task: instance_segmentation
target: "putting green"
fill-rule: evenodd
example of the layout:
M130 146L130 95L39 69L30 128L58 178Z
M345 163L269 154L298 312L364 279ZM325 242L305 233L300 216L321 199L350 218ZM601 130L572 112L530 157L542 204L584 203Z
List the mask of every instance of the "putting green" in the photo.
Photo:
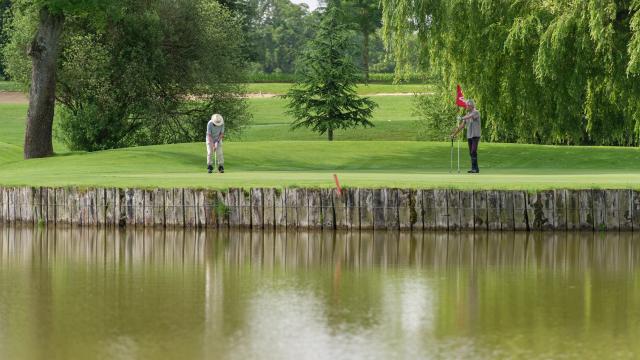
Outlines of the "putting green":
M92 153L79 153L26 161L19 159L20 151L13 160L0 165L0 185L69 186L168 187L228 188L233 187L278 187L293 186L334 187L332 174L337 173L344 187L385 187L495 189L602 188L640 188L640 150L632 148L590 147L569 147L505 144L481 144L480 153L481 175L449 174L450 143L387 141L348 142L306 141L267 141L263 142L230 142L225 144L226 174L207 174L205 167L205 146L201 143L168 145L132 148ZM468 158L463 149L461 161L463 171L467 166Z

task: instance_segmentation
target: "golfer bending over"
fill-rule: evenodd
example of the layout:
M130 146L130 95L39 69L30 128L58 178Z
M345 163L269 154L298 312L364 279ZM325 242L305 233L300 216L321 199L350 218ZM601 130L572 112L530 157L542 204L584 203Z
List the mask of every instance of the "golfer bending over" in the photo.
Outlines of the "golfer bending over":
M217 162L216 166L221 174L225 171L223 166L224 162L222 147L222 141L224 137L224 122L223 117L219 114L213 114L207 125L206 143L207 151L207 163L208 173L212 173L213 169L212 160L212 153L215 151Z
M466 130L471 161L471 169L467 173L479 173L477 152L481 134L481 116L479 111L475 107L474 100L470 99L466 101L467 116L462 117L458 117L460 124L456 130L452 133L451 138L453 139L466 125Z

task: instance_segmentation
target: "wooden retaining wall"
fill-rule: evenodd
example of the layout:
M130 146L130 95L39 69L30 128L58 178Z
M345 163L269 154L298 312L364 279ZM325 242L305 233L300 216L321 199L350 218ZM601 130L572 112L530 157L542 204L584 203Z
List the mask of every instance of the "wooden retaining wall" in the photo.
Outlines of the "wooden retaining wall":
M312 189L294 188L281 190L272 188L230 189L226 191L183 189L157 189L153 190L108 188L88 189L61 188L8 187L0 189L0 223L16 223L68 224L82 226L176 227L215 227L346 229L356 230L389 229L417 231L426 230L521 231L556 230L563 231L632 231L640 229L640 192L632 190L551 190L534 192L516 191L481 191L410 189L344 189L341 196L333 189Z

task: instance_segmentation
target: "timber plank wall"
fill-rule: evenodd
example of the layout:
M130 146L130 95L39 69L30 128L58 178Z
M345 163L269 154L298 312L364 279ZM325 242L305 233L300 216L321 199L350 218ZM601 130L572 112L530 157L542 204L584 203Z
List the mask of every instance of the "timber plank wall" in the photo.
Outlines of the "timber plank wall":
M529 231L548 230L571 231L635 231L640 230L640 192L633 190L552 190L534 192L518 191L481 191L410 189L344 189L339 196L335 189L306 189L302 188L280 189L267 188L231 189L225 191L186 189L155 189L151 190L106 188L85 189L67 188L8 187L0 189L0 223L69 224L79 226L193 227L296 228L369 230L373 229L420 230Z

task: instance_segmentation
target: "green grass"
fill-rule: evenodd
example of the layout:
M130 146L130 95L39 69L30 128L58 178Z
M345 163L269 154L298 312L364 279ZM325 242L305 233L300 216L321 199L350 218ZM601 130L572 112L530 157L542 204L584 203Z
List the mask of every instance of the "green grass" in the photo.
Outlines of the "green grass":
M391 123L374 122L375 127L371 128L359 128L335 131L334 136L334 141L411 141L417 138L415 121L395 121ZM286 124L276 124L272 125L252 126L246 129L241 138L242 141L284 141L288 140L303 141L312 141L327 140L327 135L320 135L305 128L291 130L290 125Z
M335 131L334 140L416 140L416 118L412 116L413 106L413 96L379 96L372 99L379 105L374 112L372 121L376 127L370 128L361 128ZM249 105L254 117L254 123L242 136L242 141L289 140L323 140L327 136L317 134L305 128L294 130L289 129L293 118L285 113L286 100L279 98L272 98L268 99L249 99Z
M28 107L26 104L0 104L0 143L11 144L22 148L24 140L25 121ZM66 147L54 138L54 150L58 152L62 152L66 151Z
M21 92L24 90L17 82L9 81L0 81L0 92Z
M11 162L20 161L22 158L22 147L20 146L4 143L0 142L0 171L4 171L2 169L2 165Z
M412 120L416 119L412 116L414 96L380 96L371 98L379 105L374 112L372 121L377 122L391 122ZM286 108L287 100L280 98L268 98L264 99L249 99L249 111L254 115L254 125L290 124L293 120L291 116L286 114Z
M270 186L278 187L293 186L333 187L332 174L337 172L344 186L391 187L412 187L421 188L448 187L470 189L504 189L589 188L638 188L640 183L640 149L630 149L586 147L561 147L505 144L481 144L480 163L482 171L480 175L448 174L450 144L422 142L355 142L297 141L267 142L230 142L225 144L226 174L206 174L204 144L198 143L142 147L91 153L82 153L25 161L20 159L0 165L0 183L6 185L154 187L189 187L212 188ZM465 170L468 157L463 153L462 164Z
M370 85L360 84L357 88L358 94L367 95L385 93L406 93L411 94L416 93L427 92L431 89L429 85L417 84L404 84L400 85L386 84L368 84ZM249 94L250 93L285 94L293 84L289 83L252 83L247 85Z
M2 104L0 107L0 142L21 146L24 140L24 129L27 110L29 106L22 104Z

